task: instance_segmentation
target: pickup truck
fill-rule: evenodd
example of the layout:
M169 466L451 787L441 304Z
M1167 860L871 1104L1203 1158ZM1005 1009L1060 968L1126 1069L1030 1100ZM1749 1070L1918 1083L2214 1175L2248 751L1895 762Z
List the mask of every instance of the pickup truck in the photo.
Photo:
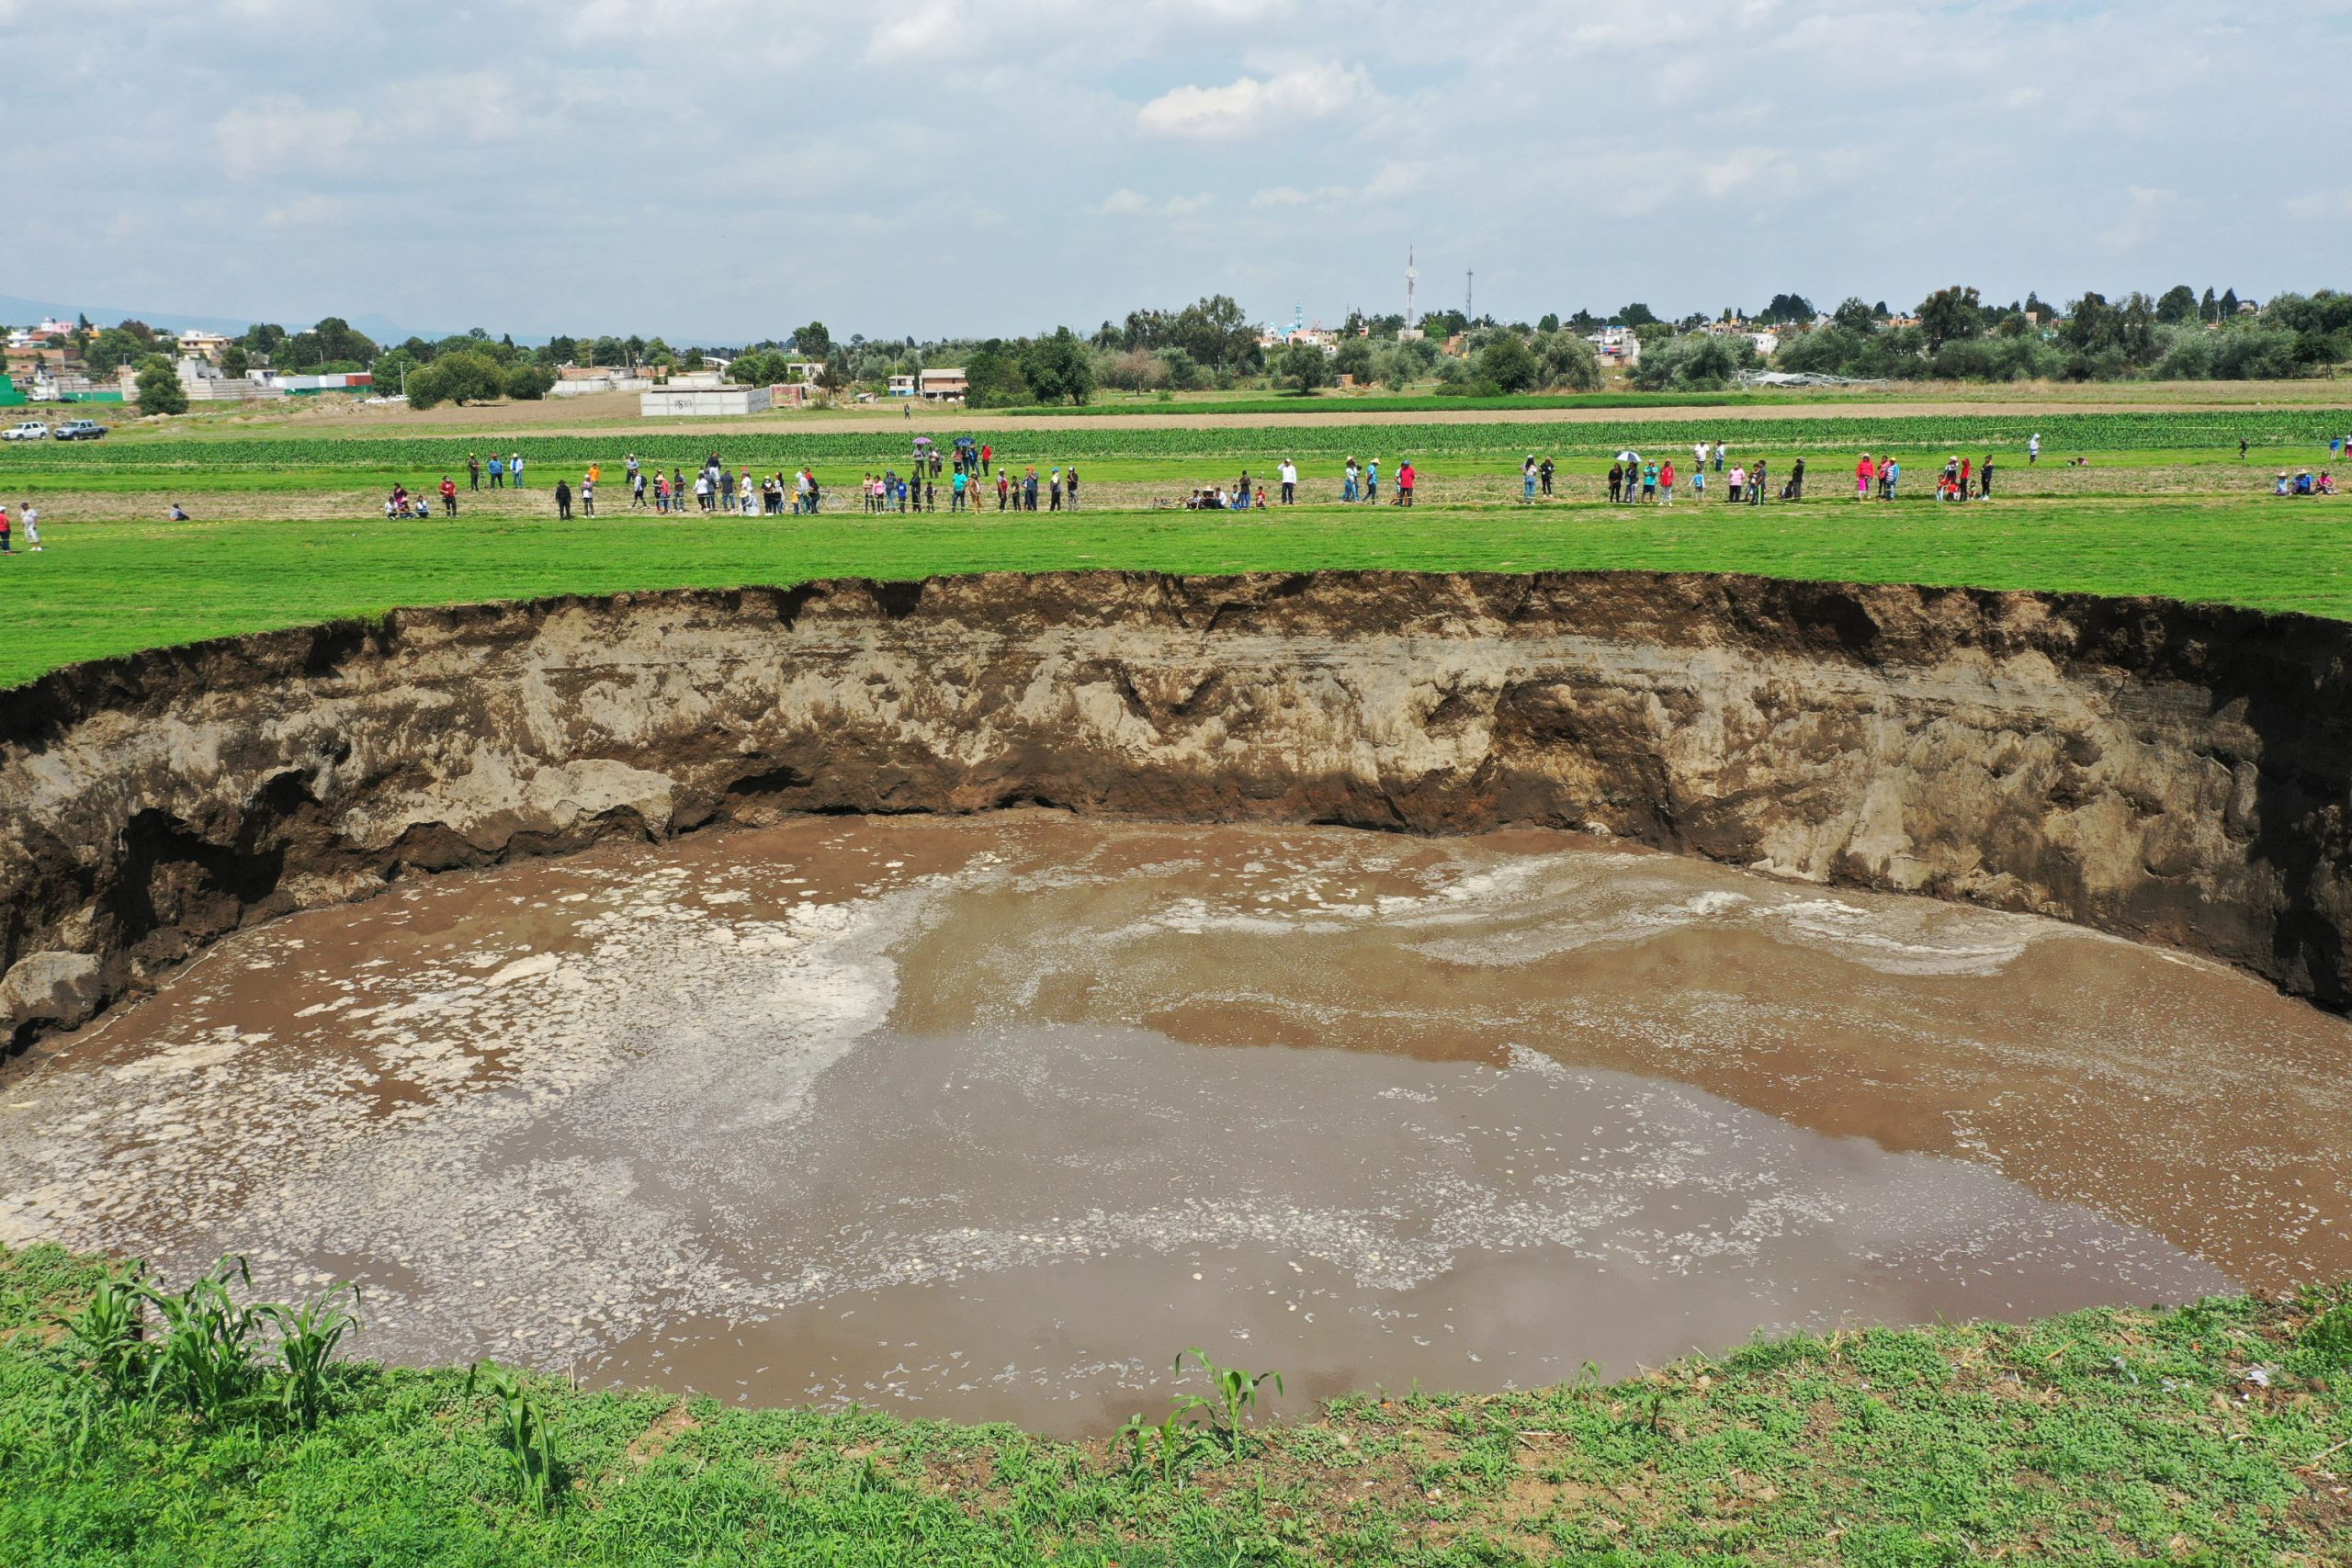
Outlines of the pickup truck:
M57 427L51 433L51 439L62 441L94 440L104 437L107 427L87 419L74 419Z
M46 423L36 421L20 422L0 432L0 439L10 441L37 440L48 438L50 431Z

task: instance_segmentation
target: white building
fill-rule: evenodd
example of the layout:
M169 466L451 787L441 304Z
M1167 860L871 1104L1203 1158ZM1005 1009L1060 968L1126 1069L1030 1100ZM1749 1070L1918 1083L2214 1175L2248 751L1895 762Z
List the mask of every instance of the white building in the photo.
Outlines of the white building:
M640 396L641 417L676 417L742 415L769 411L772 406L772 394L767 387L723 386L692 388L672 387L643 392Z

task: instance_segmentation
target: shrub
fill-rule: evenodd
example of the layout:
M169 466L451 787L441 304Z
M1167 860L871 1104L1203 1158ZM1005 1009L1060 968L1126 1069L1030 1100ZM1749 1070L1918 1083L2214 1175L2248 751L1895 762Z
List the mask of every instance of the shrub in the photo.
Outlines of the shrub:
M141 365L136 378L141 412L151 414L177 414L186 412L188 406L187 392L170 361L158 355L149 356Z
M555 383L556 374L551 368L530 364L518 364L505 372L504 389L507 396L519 400L539 400L545 398Z
M1516 333L1505 333L1494 338L1477 352L1477 364L1480 379L1493 383L1505 393L1522 393L1537 384L1541 371L1535 356Z

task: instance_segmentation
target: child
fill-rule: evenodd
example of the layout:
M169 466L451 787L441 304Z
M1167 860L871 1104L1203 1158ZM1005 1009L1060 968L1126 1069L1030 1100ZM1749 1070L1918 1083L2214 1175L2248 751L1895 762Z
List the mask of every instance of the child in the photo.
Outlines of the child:
M21 529L29 553L40 553L43 548L39 529L39 512L30 498L27 498L20 510Z

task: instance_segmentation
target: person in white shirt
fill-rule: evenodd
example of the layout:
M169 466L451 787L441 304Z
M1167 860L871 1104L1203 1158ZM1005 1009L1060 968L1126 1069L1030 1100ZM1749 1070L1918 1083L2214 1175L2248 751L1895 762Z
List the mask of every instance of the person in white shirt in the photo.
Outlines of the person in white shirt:
M1295 502L1297 471L1294 463L1285 457L1278 467L1282 491L1281 498L1283 504L1289 505Z
M43 550L38 525L40 513L30 498L27 498L20 510L20 523L28 548L31 552L38 553Z

